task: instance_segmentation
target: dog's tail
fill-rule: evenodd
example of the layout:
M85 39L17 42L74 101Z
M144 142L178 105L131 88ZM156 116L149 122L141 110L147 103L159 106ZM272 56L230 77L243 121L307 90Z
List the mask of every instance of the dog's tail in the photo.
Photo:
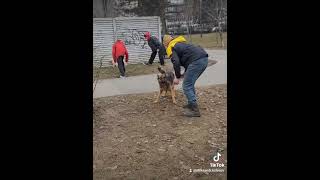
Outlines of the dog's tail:
M165 71L160 67L162 66L158 66L158 69L160 73L165 74Z

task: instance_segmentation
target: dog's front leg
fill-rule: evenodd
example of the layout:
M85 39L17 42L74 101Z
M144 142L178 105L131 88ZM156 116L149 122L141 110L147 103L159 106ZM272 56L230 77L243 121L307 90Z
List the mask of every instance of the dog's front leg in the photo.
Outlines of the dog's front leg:
M174 97L176 97L176 92L174 88L174 86L172 86L172 92Z
M170 88L170 92L172 96L176 97L176 92L175 91L174 86L173 84Z
M162 94L161 92L161 96L163 97L166 96L167 92L167 89L165 92L164 90Z
M174 104L177 104L175 97L174 86L171 86L170 88L171 92L172 100Z
M155 103L159 102L160 96L162 92L162 89L160 89L160 90L155 101L153 102Z

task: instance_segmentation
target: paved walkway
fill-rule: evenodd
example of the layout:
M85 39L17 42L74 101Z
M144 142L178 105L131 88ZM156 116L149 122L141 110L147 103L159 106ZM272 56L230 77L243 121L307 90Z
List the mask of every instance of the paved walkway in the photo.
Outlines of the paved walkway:
M128 77L124 79L112 79L100 80L97 85L95 91L93 95L94 98L110 96L125 94L129 94L144 93L158 91L159 87L156 76L156 74L148 74L150 75L145 75ZM204 86L220 84L227 84L227 50L206 50L209 55L209 59L217 60L217 63L211 66L207 67L207 68L197 81L195 86ZM182 82L175 88L181 90Z

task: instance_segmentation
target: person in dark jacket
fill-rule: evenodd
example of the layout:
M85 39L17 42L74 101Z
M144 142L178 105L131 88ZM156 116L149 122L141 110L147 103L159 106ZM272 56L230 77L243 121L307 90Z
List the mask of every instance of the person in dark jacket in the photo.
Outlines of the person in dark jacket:
M208 64L208 55L206 51L200 47L189 44L187 44L185 39L182 35L176 38L173 38L169 35L164 35L163 43L166 49L167 54L171 59L175 73L176 78L174 81L175 84L179 84L179 82L183 77L183 85L182 83L183 90L188 102L188 104L182 107L186 110L183 115L190 117L201 117L197 102L195 89L195 85L196 81L205 70ZM181 75L181 66L183 66L185 70L183 75Z
M152 51L152 53L150 57L149 61L148 61L143 64L147 65L151 65L153 62L158 51L159 60L161 65L164 65L165 49L165 48L156 37L152 36L151 36L150 32L146 32L144 35L148 43L148 44Z
M128 63L128 52L126 48L124 43L120 40L117 40L114 44L112 48L112 55L113 59L112 62L113 66L118 66L120 73L120 78L124 78L125 76L125 67ZM125 55L125 62L123 61L124 57Z

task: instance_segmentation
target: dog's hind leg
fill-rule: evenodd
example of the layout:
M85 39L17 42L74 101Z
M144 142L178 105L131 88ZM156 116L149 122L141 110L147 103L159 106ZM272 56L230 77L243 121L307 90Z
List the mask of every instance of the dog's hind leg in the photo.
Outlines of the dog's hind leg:
M163 98L164 96L168 96L168 90L167 88L165 92L164 90L164 93L162 94Z
M167 95L165 96L167 96L171 95L170 94L167 90L165 94Z

